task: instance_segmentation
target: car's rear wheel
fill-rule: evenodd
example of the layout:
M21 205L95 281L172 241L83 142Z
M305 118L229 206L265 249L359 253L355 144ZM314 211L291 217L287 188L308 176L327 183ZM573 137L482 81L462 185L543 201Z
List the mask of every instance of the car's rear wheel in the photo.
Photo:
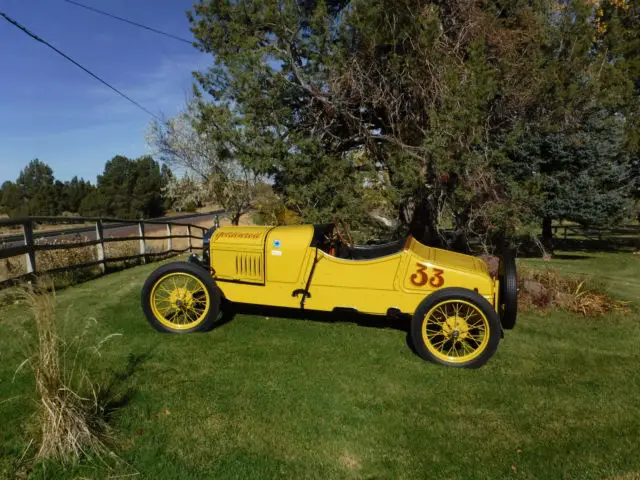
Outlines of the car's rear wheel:
M411 327L412 340L417 353L424 359L443 365L461 368L477 368L485 364L495 353L501 337L501 329L499 316L486 299L475 292L464 288L447 288L438 291L425 298L414 314Z
M517 274L515 256L513 251L509 250L504 252L500 259L499 270L499 313L502 326L505 329L513 329L515 325L517 316Z
M214 281L206 270L196 265L185 262L174 262L157 268L146 280L141 293L142 308L150 324L159 331L175 333L184 333L209 330L217 319L220 309L220 293Z

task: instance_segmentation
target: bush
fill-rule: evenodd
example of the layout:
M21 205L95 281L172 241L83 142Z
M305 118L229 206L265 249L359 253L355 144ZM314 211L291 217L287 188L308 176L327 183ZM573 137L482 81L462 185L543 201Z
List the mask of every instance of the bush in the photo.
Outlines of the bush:
M614 311L629 311L628 303L613 299L606 292L606 285L589 277L569 277L560 275L558 271L550 268L539 270L520 265L518 273L518 292L519 310L524 311L535 309L563 308L587 316L597 316Z
M198 207L197 203L194 201L190 201L186 203L182 209L183 212L188 212L188 213L192 212L196 212Z

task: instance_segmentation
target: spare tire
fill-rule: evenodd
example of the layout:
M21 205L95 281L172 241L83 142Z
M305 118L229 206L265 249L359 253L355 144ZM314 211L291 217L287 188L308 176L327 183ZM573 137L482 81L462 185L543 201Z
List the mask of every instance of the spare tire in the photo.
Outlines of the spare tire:
M512 249L504 252L500 260L498 276L499 280L499 304L498 312L500 316L501 324L504 329L511 329L515 326L517 315L517 275L515 257L515 253Z

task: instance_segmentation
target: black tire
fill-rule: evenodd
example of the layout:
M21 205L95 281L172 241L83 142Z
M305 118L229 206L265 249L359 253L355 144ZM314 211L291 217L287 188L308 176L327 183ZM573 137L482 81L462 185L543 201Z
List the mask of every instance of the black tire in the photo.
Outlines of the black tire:
M216 321L220 312L221 294L212 277L206 270L199 266L192 263L184 262L173 262L162 266L157 269L148 277L143 286L141 293L141 301L142 309L147 319L152 326L159 331L173 333L183 333L200 332L210 330ZM154 286L162 279L168 275L175 273L184 273L195 277L202 282L209 296L210 305L206 316L193 327L185 329L181 329L171 328L160 321L154 314L151 303L151 297Z
M425 298L418 307L413 316L411 324L411 336L415 350L424 359L442 365L460 368L478 368L485 364L494 354L499 344L502 334L499 316L488 301L474 291L462 288L453 287L439 290ZM489 339L481 351L468 361L458 362L444 360L433 353L426 344L422 334L426 315L435 307L446 302L449 302L459 300L472 305L483 314L487 321L488 327L485 332Z
M518 295L517 288L517 274L515 258L515 253L510 250L504 253L500 260L499 271L499 306L498 310L503 329L513 329L516 323L517 315L517 299Z

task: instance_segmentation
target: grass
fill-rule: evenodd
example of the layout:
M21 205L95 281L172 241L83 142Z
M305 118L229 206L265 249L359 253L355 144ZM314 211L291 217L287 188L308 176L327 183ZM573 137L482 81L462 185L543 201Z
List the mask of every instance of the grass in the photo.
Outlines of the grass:
M351 322L310 321L239 314L233 320L206 334L162 335L148 327L138 305L141 284L157 263L119 272L58 293L59 308L79 318L96 317L96 339L115 332L124 334L102 351L101 361L91 367L98 372L128 370L131 377L116 375L133 387L128 404L117 412L111 421L118 435L117 450L125 466L116 471L92 463L66 467L54 464L36 465L31 478L95 478L138 473L134 478L164 479L337 478L393 479L442 478L465 479L538 478L581 479L634 478L640 474L640 457L634 453L640 433L640 378L633 374L639 358L640 325L637 312L588 319L565 311L521 315L515 330L508 332L495 357L485 367L475 371L448 369L422 362L407 345L407 333L401 328L368 328ZM30 439L29 420L36 409L28 394L33 388L29 376L18 374L12 384L15 369L22 360L17 334L25 316L18 304L0 311L0 461L0 475L13 476ZM640 256L628 254L592 254L585 260L552 260L554 269L612 276L611 291L624 299L640 302L640 289L620 287L634 281L640 269Z

